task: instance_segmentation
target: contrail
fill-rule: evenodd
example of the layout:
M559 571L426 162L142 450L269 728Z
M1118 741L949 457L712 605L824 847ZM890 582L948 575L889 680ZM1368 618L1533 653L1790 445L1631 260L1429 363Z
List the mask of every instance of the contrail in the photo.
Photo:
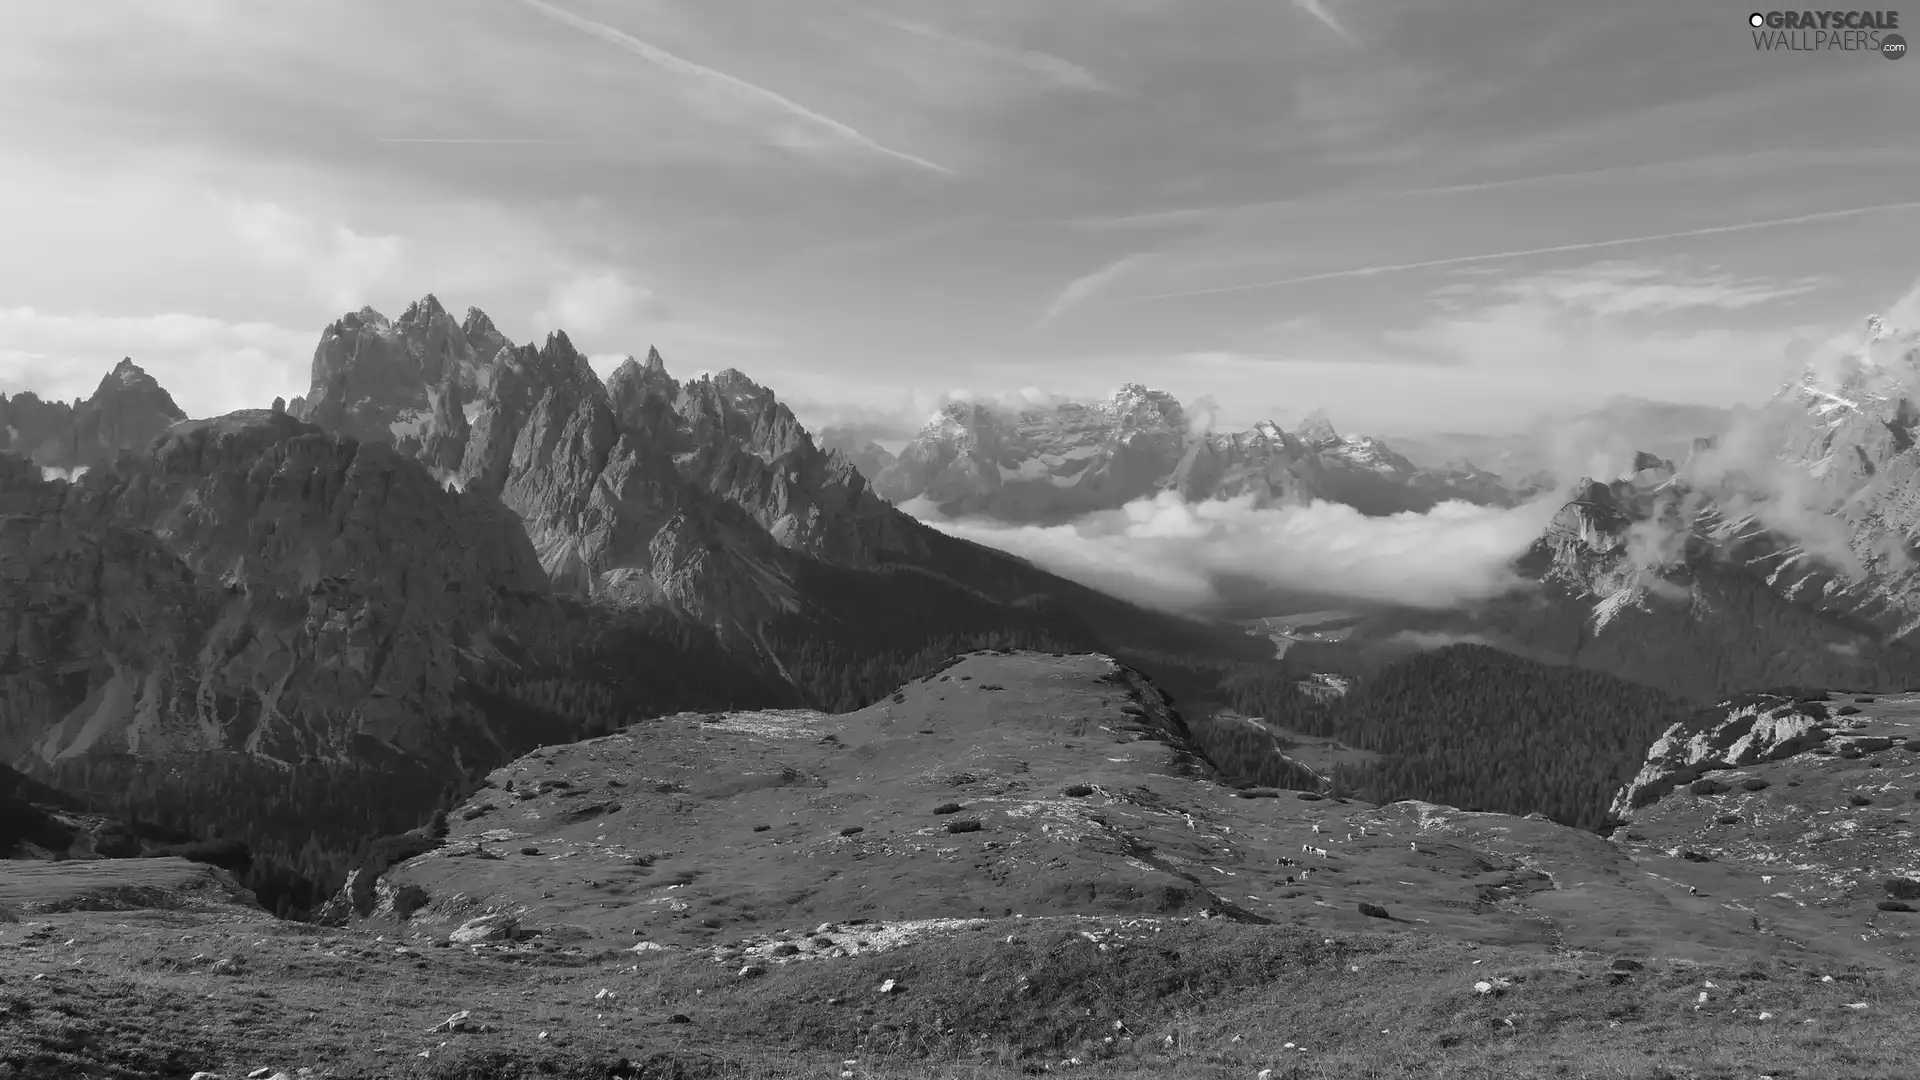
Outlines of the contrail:
M547 143L551 140L526 138L384 138L376 141L383 144L489 144L514 145Z
M1114 261L1067 284L1043 312L1035 327L1039 329L1050 325L1072 307L1089 299L1130 270L1156 257L1155 253L1134 253Z
M1656 234L1493 253L1487 253L1397 264L1388 264L1327 272L1277 280L1146 295L1134 298L1136 302L1251 291L1320 281L1467 264L1531 256L1593 250L1674 239L1731 233L1841 219L1871 213L1890 212L1920 208L1920 200L1914 200L1703 228Z
M953 170L923 158L887 147L846 124L821 114L779 94L731 75L687 60L615 28L577 15L542 0L522 0L527 6L563 24L635 54L669 71L713 83L772 105L791 115L823 127L850 142L886 156L937 172L952 175Z
M1292 0L1295 6L1324 24L1349 44L1358 47L1358 42L1334 17L1324 4L1323 0Z
M1794 158L1793 154L1774 149L1728 154L1710 154L1683 158L1415 188L1376 190L1343 190L1237 204L1177 208L1126 215L1072 219L1067 223L1078 228L1124 228L1175 224L1254 211L1321 204L1387 200L1406 197L1462 194L1607 176L1655 173L1711 163L1730 164L1768 158ZM1831 155L1821 163L1831 165L1915 160L1916 152L1907 148L1881 147Z

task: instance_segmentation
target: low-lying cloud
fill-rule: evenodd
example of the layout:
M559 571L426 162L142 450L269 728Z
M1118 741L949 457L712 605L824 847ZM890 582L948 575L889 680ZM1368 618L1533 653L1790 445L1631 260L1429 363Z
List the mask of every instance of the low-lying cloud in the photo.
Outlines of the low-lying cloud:
M1566 501L1558 492L1514 508L1488 508L1460 502L1446 502L1427 512L1368 517L1349 506L1322 501L1279 507L1257 507L1252 497L1191 503L1164 493L1056 526L1013 525L981 518L946 518L924 499L901 507L937 529L1023 557L1069 579L1146 606L1193 615L1220 613L1253 587L1302 596L1346 598L1363 604L1399 604L1444 610L1528 587L1512 566Z

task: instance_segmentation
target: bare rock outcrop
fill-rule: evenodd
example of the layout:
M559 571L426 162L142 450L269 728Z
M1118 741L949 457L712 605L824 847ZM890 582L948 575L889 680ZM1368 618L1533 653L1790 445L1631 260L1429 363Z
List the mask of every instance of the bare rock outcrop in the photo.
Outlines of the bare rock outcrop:
M1641 769L1614 798L1608 814L1618 821L1630 820L1635 812L1712 771L1741 768L1793 756L1832 738L1835 729L1825 707L1812 698L1764 693L1743 695L1696 714L1692 719L1672 725L1649 749Z

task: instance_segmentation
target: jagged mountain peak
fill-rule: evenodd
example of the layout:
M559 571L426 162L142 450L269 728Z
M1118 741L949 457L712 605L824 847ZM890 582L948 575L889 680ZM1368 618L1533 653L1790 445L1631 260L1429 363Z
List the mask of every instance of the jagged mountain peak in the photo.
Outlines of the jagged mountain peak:
M1611 511L1619 509L1619 503L1610 486L1592 477L1580 477L1574 485L1570 503L1587 504L1599 510Z
M103 404L106 399L135 395L149 399L156 412L176 420L184 420L186 416L162 385L142 367L129 358L123 358L99 384L91 400L95 404Z
M578 382L589 382L597 386L602 384L585 355L574 346L564 330L557 329L549 332L543 344L536 349L525 350L525 360L537 361L532 365L550 374Z
M1278 443L1286 441L1287 433L1277 424L1271 420L1262 420L1254 424L1250 431L1251 435L1265 441Z
M462 333L470 340L499 333L494 323L486 313L477 307L470 306L461 324Z
M1618 546L1620 533L1632 523L1631 508L1624 504L1618 493L1609 485L1591 477L1582 477L1573 487L1570 498L1555 515L1547 530L1549 540L1559 537L1575 539L1582 546L1593 551L1610 551Z
M131 358L123 358L102 379L90 398L71 401L45 401L28 391L9 399L0 394L0 448L27 457L40 467L67 470L112 465L123 451L141 451L169 427L186 419L186 415L162 385Z
M342 317L335 325L344 327L349 330L355 330L365 326L381 329L390 329L392 324L388 318L370 305L363 305L361 308Z
M657 351L651 350L644 364L630 355L626 356L606 380L608 395L617 402L641 398L657 393L673 399L679 396L679 385L667 371Z
M1184 409L1171 394L1150 388L1137 382L1126 382L1097 407L1123 424L1183 430L1186 424Z
M1305 418L1295 434L1305 443L1317 449L1342 443L1342 437L1332 424L1326 412L1317 408Z
M710 379L716 386L732 391L767 393L766 388L738 369L729 367L711 375Z
M429 292L410 304L403 313L399 321L405 323L419 322L426 323L436 318L449 315L435 294Z

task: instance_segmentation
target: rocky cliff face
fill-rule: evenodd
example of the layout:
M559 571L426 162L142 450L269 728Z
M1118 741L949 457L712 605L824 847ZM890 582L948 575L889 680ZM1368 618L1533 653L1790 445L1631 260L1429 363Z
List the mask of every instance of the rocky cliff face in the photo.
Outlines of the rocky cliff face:
M28 392L10 399L0 394L0 452L14 453L44 468L69 473L76 469L95 468L112 463L122 450L142 450L168 427L187 418L167 392L144 369L124 358L100 383L92 397L71 404L45 401Z
M1251 496L1260 504L1298 503L1318 498L1346 503L1372 515L1426 509L1449 498L1503 506L1517 500L1516 493L1494 475L1469 466L1423 471L1374 438L1341 436L1322 413L1310 418L1299 433L1289 433L1266 421L1245 432L1200 432L1170 394L1129 383L1107 401L1031 408L1011 413L976 403L949 404L875 479L880 492L896 502L925 497L950 514L982 514L1015 521L1058 521L1171 489L1190 501Z
M70 483L42 481L15 468L0 484L0 656L6 656L0 754L26 767L49 767L90 754L170 755L225 751L292 764L352 761L391 750L420 761L449 762L494 738L464 691L475 666L527 655L560 636L531 544L510 517L483 496L446 490L389 447L328 434L284 414L256 411L177 425L149 453Z
M324 330L312 361L312 385L308 394L295 402L293 413L323 428L365 442L391 442L407 456L434 459L436 445L471 418L472 404L488 393L498 353L511 344L482 312L471 308L464 322L456 323L431 293L409 306L398 320L390 320L369 307L344 316Z

